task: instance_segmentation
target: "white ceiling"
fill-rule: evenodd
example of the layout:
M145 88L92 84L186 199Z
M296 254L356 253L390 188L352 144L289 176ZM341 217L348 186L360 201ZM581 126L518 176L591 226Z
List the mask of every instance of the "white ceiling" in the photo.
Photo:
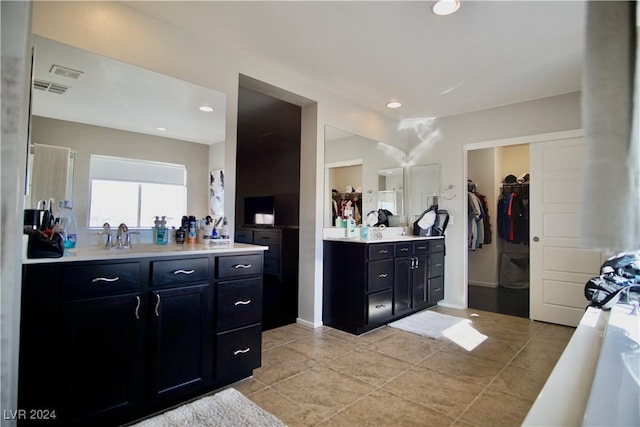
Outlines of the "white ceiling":
M33 42L35 49L34 73L35 79L64 85L70 88L62 95L34 89L32 111L34 115L153 135L198 143L209 144L225 141L226 96L222 93L201 87L173 78L40 37L34 35ZM82 76L76 80L63 76L55 75L50 72L54 64L83 72ZM204 113L197 108L202 105L208 105L214 108L214 112ZM159 131L157 127L165 127L166 131Z
M200 38L241 50L270 61L354 102L395 118L439 117L473 111L566 93L580 90L585 6L583 1L462 1L462 6L456 14L445 17L434 16L430 10L433 1L268 1L124 2L129 6L169 23ZM398 99L404 104L398 111L385 108L386 101Z
M173 25L203 41L224 45L274 63L324 89L393 118L442 117L566 93L580 90L585 6L584 1L463 1L457 14L439 18L429 11L433 1L204 1L186 2L145 1L123 2L129 6ZM34 90L33 112L37 115L209 144L224 140L226 95L34 36L36 44L36 78L73 86L66 95L55 95ZM52 63L86 72L81 79L74 81L49 74ZM214 113L202 113L195 108L202 103L209 103L217 109ZM384 105L391 99L402 101L403 107L397 110L388 110ZM159 126L167 128L165 132L156 131Z

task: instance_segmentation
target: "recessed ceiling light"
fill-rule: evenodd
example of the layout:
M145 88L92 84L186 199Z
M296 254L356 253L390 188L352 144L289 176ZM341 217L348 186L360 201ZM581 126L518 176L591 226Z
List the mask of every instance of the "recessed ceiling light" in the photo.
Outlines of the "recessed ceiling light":
M163 127L157 127L156 129L159 131L166 131L167 129Z
M214 108L210 106L206 105L202 105L204 106L200 106L199 109L204 112L213 112L214 110Z
M398 101L391 101L386 104L387 109L388 108L393 109L399 108L403 105Z
M438 0L432 7L432 12L437 15L442 16L448 15L452 14L458 10L460 6L460 0Z

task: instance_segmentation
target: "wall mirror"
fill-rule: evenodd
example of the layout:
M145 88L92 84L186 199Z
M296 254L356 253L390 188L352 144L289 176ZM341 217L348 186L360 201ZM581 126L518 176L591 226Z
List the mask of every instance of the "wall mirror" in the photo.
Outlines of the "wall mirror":
M377 210L381 204L395 209L388 209L396 216L392 220L399 225L406 224L404 193L404 164L406 157L405 151L391 145L376 141L330 126L325 126L325 192L324 227L332 227L335 223L335 215L341 213L342 205L350 202L359 216L355 215L356 222L361 223L362 217L372 210ZM391 197L387 191L394 192Z
M182 165L186 171L184 202L186 207L184 214L192 214L200 217L210 214L214 199L219 199L223 186L224 150L226 111L226 95L222 93L34 35L34 60L30 146L32 153L27 179L30 188L25 199L25 208L34 207L38 200L50 198L72 198L80 227L88 227L92 191L90 172L90 158L95 155L140 161L153 170L153 165ZM70 169L57 163L47 165L47 169L41 169L44 162L37 158L39 151L52 158L46 153L60 153L60 148L75 154L75 165ZM113 218L119 217L118 209L129 202L115 194L105 208L113 210ZM69 190L52 194L56 189L41 188L47 182L64 182L63 175L70 181ZM145 179L152 184L161 180L151 172ZM169 196L162 192L152 197L156 199ZM141 226L150 223L146 217L141 220Z
M426 164L424 165L414 165L409 168L409 186L410 190L409 195L409 221L412 222L427 209L433 205L437 205L440 194L440 164Z
M384 209L390 212L396 217L393 220L404 218L404 168L399 167L395 168L383 169L378 171L378 209Z

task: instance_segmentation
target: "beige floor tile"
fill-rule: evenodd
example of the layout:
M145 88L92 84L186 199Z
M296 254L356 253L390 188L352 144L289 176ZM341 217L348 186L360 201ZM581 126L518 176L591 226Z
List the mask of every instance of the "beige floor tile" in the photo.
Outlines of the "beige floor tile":
M245 395L249 395L265 388L266 385L258 381L252 377L245 379L235 383L231 386L240 392Z
M528 343L518 355L514 359L511 363L512 365L533 370L543 374L545 378L549 375L563 351L565 344L556 340L550 339L538 338Z
M486 389L461 416L459 420L481 427L507 427L520 426L527 414L531 405L529 401L523 399L509 394L494 390Z
M389 327L384 326L371 331L365 333L358 336L359 341L360 339L360 344L364 345L379 341L379 340L399 332L400 330Z
M525 346L522 344L496 339L492 337L488 337L485 341L467 353L471 355L503 363L505 364L512 360L516 354ZM453 346L459 347L453 342L448 348L451 350Z
M307 370L296 376L292 377L273 386L276 391L288 397L303 406L313 418L326 419L376 388L350 376L326 367L321 366Z
M448 427L453 422L453 418L418 404L399 397L384 391L378 390L357 401L319 425L323 427L366 426L376 427L383 426L399 426L406 427L417 426Z
M417 363L447 346L447 341L422 337L418 335L403 331L398 331L397 333L388 336L368 345L368 349L394 357L412 363Z
M296 324L292 324L262 332L262 351L266 350L300 339L308 337L314 333L312 329Z
M435 370L445 374L456 376L466 381L477 384L486 385L499 374L499 373L506 365L502 363L475 356L469 354L463 349L453 352L449 346L447 349L436 353L420 363L419 366Z
M475 427L474 425L466 422L459 419L456 419L451 425L450 427Z
M360 348L355 351L338 358L325 365L356 378L362 381L373 385L380 386L410 368L413 364L364 348Z
M546 381L547 377L539 372L512 365L508 365L498 376L490 386L490 388L509 393L527 400L533 403L544 385Z
M323 363L352 352L358 347L355 344L326 334L315 334L286 344L283 346L300 354L309 359L313 360L318 363Z
M262 408L277 417L289 427L304 427L317 425L323 418L301 404L277 392L271 388L266 388L247 397Z
M484 387L453 376L444 374L433 370L420 367L414 367L381 387L385 390L453 417L460 415L473 399L481 393Z
M266 385L271 385L304 371L315 365L316 363L303 355L284 346L280 346L262 352L262 366L253 371L254 379Z

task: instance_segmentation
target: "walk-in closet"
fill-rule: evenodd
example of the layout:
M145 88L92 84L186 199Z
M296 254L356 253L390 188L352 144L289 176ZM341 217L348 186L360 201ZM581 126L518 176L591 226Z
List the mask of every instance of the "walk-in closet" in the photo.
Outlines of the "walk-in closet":
M469 150L467 159L468 235L468 307L483 310L529 318L529 183L531 178L529 172L529 144Z

